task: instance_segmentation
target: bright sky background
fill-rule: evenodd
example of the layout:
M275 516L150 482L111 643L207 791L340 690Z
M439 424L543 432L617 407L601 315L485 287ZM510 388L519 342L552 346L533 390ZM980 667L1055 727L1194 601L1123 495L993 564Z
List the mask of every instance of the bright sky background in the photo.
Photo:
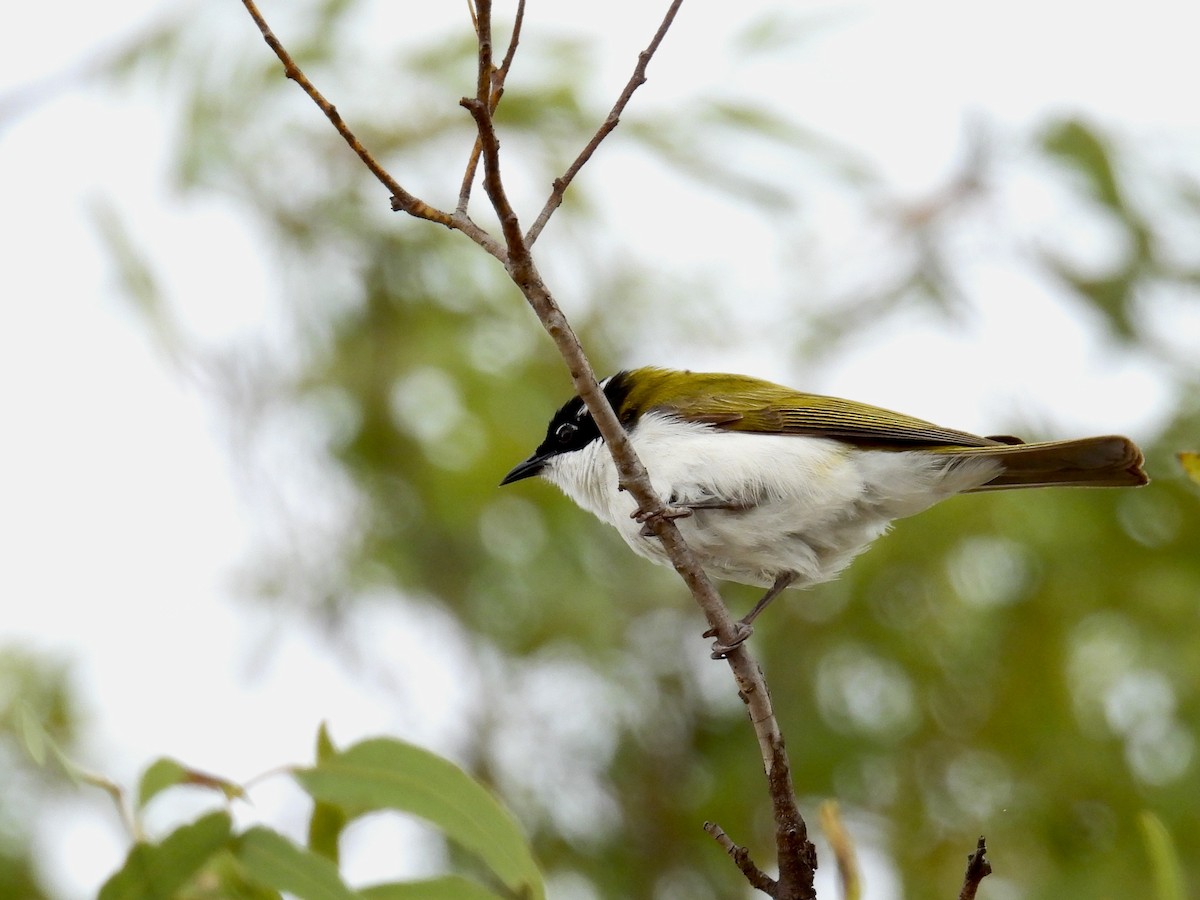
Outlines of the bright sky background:
M166 188L171 123L152 94L117 101L98 91L70 91L0 130L0 381L7 434L0 478L1 638L69 660L87 709L90 765L129 785L147 762L163 754L239 779L303 756L323 715L341 743L385 729L443 749L455 739L438 706L465 702L462 689L416 690L404 710L345 669L334 653L294 623L279 624L237 602L234 575L248 552L256 512L237 482L216 408L151 348L138 319L114 290L111 270L89 224L88 203L105 197L130 214L188 328L215 340L276 325L258 239L231 211L214 202L182 202ZM636 103L667 104L708 83L747 92L794 91L793 113L813 128L853 143L914 197L944 176L960 148L963 116L976 110L1015 131L1052 111L1083 110L1130 133L1199 146L1200 4L1158 1L1129 6L1079 2L796 4L792 8L827 12L826 24L804 43L804 54L745 67L723 51L723 37L768 7L763 0L713 6L687 2ZM980 294L996 297L996 311L964 336L922 332L902 348L884 338L824 376L820 389L896 406L961 427L986 430L988 403L1006 404L1016 391L1060 396L1071 429L1132 430L1146 426L1159 393L1152 372L1119 366L1087 340L1031 333L1011 275L981 273ZM66 67L173 6L137 0L98 4L24 4L18 25L0 30L0 94ZM126 844L107 807L65 801L40 827L47 875L65 898L87 897L118 863ZM655 27L661 6L640 0L606 4L590 23L570 18L583 4L535 3L528 18L599 36L603 52L594 75L611 97ZM375 6L369 26L379 34L424 33L463 18L462 3L400 2ZM702 222L677 234L634 221L628 238L656 248L665 268L712 264ZM254 34L240 3L206 1L203 13L232 35ZM374 647L410 647L413 633L377 615L362 630ZM764 242L748 224L735 262L721 261L731 285L747 275ZM1031 362L1018 372L980 371L973 361L1020 345ZM256 808L270 821L300 801L280 785L255 792ZM418 630L450 639L443 623L429 621ZM885 875L868 895L890 897ZM913 359L938 360L935 373ZM263 0L268 18L281 0ZM355 874L377 875L365 860Z

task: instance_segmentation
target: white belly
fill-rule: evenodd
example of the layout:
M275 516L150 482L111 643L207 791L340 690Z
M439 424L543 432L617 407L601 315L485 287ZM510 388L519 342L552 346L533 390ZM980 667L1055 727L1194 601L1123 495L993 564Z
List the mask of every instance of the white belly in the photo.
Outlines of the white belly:
M930 453L859 450L832 439L732 432L648 414L630 434L635 449L647 468L656 491L669 503L680 505L720 503L737 509L697 509L691 517L676 520L682 534L709 574L716 578L769 587L779 575L792 574L800 587L833 579L896 518L912 515L953 494L981 485L997 473L998 464L983 458L957 462ZM628 493L617 491L617 474L606 446L598 440L581 451L557 457L543 474L581 506L616 527L634 551L659 563L668 563L657 538L642 536L642 526L630 517L637 506Z

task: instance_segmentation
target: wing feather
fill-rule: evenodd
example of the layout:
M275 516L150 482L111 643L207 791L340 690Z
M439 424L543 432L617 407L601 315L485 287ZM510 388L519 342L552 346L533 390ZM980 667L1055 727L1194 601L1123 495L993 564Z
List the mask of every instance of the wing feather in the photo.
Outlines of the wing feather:
M783 386L745 376L710 373L690 373L685 385L666 370L642 370L637 371L630 400L639 413L650 410L673 414L686 421L706 423L725 430L760 433L805 435L832 438L865 447L987 447L1003 442L956 430L948 429L914 417L862 403L796 391Z
M688 372L688 378L678 378L681 373L658 369L643 369L614 376L610 385L624 400L623 408L632 419L648 410L668 413L688 421L733 431L830 437L862 448L929 451L963 459L981 457L995 458L1005 467L995 478L975 490L988 490L1058 485L1095 486L1134 486L1147 483L1142 453L1127 437L1109 436L1028 444L1008 434L986 437L939 426L921 419L862 403L806 393L745 376Z

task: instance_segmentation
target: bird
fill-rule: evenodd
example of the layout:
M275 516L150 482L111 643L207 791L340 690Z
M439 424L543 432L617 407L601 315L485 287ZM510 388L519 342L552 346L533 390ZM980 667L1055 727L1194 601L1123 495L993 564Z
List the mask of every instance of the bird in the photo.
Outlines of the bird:
M1142 451L1128 438L1116 435L1030 443L1009 435L980 436L863 403L804 392L745 375L645 367L620 371L599 382L667 511L709 577L767 588L765 594L738 624L734 641L713 643L713 658L723 658L751 634L754 621L782 591L832 581L897 519L912 516L955 494L1040 487L1134 487L1148 483ZM579 506L615 528L634 552L657 563L671 563L636 501L620 487L616 466L585 403L576 395L553 414L541 445L501 479L504 486L536 475L557 487Z

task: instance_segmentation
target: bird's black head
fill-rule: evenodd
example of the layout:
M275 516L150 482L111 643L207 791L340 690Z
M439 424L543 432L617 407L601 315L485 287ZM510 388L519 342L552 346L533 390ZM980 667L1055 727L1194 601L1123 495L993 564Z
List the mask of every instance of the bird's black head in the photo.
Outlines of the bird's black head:
M539 474L551 458L561 454L579 450L601 437L598 427L581 398L574 397L562 406L555 414L550 421L545 438L530 457L512 469L500 483L504 485ZM609 402L620 416L629 388L625 372L620 372L601 383Z

